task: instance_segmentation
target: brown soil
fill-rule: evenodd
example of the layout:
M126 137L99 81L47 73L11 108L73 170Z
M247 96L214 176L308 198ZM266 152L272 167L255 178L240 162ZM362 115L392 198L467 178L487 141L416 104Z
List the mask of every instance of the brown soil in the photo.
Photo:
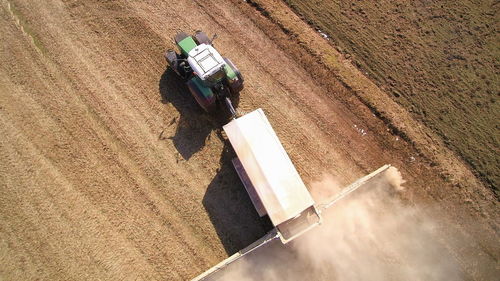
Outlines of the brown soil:
M327 172L345 184L388 162L399 168L408 182L408 204L438 208L442 215L440 232L457 234L473 242L459 247L451 241L442 241L470 279L487 279L498 271L498 203L493 194L453 159L449 160L461 174L451 180L444 178L442 162L435 166L419 141L428 139L419 129L406 134L384 119L401 116L405 122L413 120L397 108L381 117L376 108L378 99L373 104L362 101L359 96L382 92L346 61L336 69L329 69L319 56L327 53L333 60L337 53L328 43L320 43L319 54L313 52L309 44L325 41L281 2L265 1L258 6L235 0L193 1L84 1L76 0L37 2L0 0L0 31L3 36L0 51L0 274L2 279L155 279L178 280L191 278L262 236L269 227L268 221L259 219L229 161L235 155L221 132L223 118L205 115L194 103L182 81L166 68L163 51L175 47L171 39L178 30L191 31L201 29L210 34L217 33L216 47L239 67L247 80L240 102L240 111L250 111L259 107L263 108L303 179L311 183Z
M344 53L398 103L408 110L415 119L419 120L445 141L445 145L459 155L487 185L498 193L500 157L498 151L500 144L498 123L500 108L499 98L500 80L500 49L498 43L498 1L483 1L479 3L468 0L446 2L438 1L372 1L364 2L342 1L323 1L285 0L299 15L322 32L327 34L336 47Z

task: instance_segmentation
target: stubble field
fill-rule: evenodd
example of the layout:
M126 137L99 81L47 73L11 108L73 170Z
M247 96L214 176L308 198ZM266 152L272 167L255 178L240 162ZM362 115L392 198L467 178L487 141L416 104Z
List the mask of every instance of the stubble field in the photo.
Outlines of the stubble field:
M165 49L175 47L171 38L180 30L191 32L200 28L209 34L218 33L216 47L239 67L247 80L239 105L243 112L262 107L306 184L316 182L327 173L343 186L387 162L398 167L406 181L405 204L438 211L440 223L436 230L457 240L439 242L456 260L462 275L471 280L487 279L498 273L498 203L492 191L475 178L471 172L455 158L447 158L456 174L450 179L441 162L436 166L419 141L419 131L402 135L399 125L414 121L401 111L387 112L400 117L401 124L392 123L359 97L372 95L378 89L313 30L280 1L263 1L259 4L227 0L199 1L82 1L78 0L44 1L1 0L0 17L0 192L0 277L7 280L130 279L187 280L262 236L269 227L268 221L258 218L230 162L234 153L221 131L224 119L204 114L195 104L183 82L167 68L163 56ZM330 56L340 67L332 71L310 47L317 42L316 51ZM455 241L469 241L464 245L456 245Z

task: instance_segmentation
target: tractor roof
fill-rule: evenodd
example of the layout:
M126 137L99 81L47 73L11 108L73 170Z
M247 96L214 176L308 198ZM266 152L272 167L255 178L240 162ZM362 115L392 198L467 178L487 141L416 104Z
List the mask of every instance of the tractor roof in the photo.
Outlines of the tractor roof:
M220 70L220 69L226 65L226 64L223 58L212 46L205 44L201 44L193 48L189 53L188 62L191 67L197 76L203 80L204 80Z

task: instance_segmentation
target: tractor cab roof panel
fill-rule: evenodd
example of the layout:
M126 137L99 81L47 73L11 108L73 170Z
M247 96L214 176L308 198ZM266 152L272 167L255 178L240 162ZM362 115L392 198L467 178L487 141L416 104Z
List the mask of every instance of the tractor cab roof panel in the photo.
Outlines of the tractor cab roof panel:
M200 79L205 80L214 74L222 69L226 64L223 58L212 46L205 44L201 44L191 50L188 55L188 62L194 72Z

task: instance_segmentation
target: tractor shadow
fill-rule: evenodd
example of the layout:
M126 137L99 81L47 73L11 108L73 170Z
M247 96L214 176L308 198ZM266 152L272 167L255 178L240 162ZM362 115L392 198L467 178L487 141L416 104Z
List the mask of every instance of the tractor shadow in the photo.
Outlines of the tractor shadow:
M172 140L175 147L184 160L188 160L197 152L203 148L212 131L217 129L223 124L219 118L212 118L199 107L183 81L169 66L162 75L159 84L159 89L163 104L172 104L180 114L179 120L172 120L171 125L176 122L178 123L176 130L175 135L169 137L161 135L158 137L161 139L166 138Z
M174 136L169 137L160 135L160 137L172 140L173 144L183 159L188 160L197 152L203 148L212 131L216 132L223 145L219 163L213 163L219 167L216 174L208 186L202 202L227 254L231 255L244 248L263 236L273 227L268 217L260 218L252 203L231 162L236 155L227 139L223 135L221 127L229 121L229 113L223 110L214 115L210 115L204 112L196 103L184 82L172 69L167 68L160 78L159 91L164 104L172 104L180 114L179 120L172 120L171 124L178 123Z

